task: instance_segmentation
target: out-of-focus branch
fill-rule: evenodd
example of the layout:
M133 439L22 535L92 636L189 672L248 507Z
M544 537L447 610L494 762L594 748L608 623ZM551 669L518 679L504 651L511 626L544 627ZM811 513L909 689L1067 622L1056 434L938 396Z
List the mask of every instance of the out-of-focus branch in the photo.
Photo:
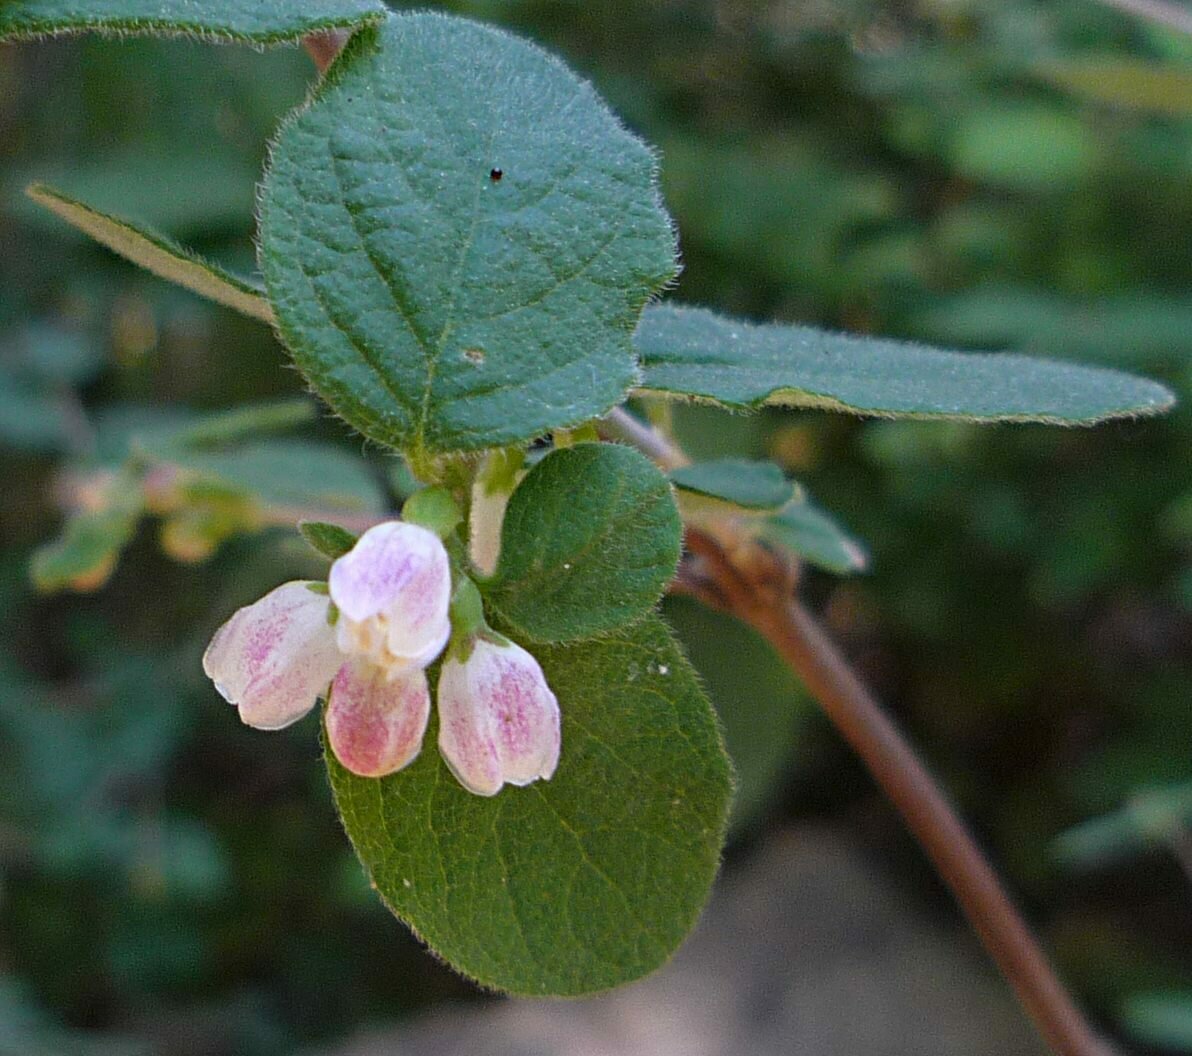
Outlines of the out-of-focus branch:
M1178 31L1192 35L1192 8L1175 0L1101 0L1102 3L1126 13L1140 17Z

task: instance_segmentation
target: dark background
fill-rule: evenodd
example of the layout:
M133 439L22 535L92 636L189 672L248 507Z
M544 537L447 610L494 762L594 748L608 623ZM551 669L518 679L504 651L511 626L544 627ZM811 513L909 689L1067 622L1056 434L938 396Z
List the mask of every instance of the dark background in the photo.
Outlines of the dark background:
M848 581L809 571L805 591L960 803L1084 1004L1122 1037L1192 1053L1192 977L1188 818L1192 816L1192 472L1192 42L1085 0L974 2L603 0L599 3L478 0L438 6L509 25L555 50L595 82L628 124L661 148L665 196L680 229L685 270L676 296L756 319L781 318L971 348L1010 348L1139 370L1167 381L1185 401L1169 418L1077 430L854 421L820 414L683 412L680 429L694 452L775 457L872 549L872 572ZM287 1053L476 994L426 955L373 899L334 819L312 719L270 737L243 728L202 678L197 659L213 628L233 609L293 573L302 561L284 533L235 538L204 564L170 562L148 522L101 592L38 597L27 576L29 553L59 529L60 472L95 446L96 425L129 405L210 410L302 389L268 330L138 272L26 203L19 192L33 178L148 222L226 263L251 269L253 189L270 133L314 77L305 53L167 42L74 39L0 48L0 759L0 1053ZM747 870L781 830L810 821L864 837L898 897L949 923L956 911L854 760L755 640L696 609L670 607L722 711L745 783L726 874ZM360 455L347 430L325 420L310 431ZM384 458L365 451L378 483L388 479Z

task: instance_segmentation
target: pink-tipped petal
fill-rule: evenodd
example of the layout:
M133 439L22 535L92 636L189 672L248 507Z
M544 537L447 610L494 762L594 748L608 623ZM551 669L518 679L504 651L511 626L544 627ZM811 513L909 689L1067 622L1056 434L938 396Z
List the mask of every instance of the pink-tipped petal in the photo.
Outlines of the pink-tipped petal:
M375 632L384 636L384 647L392 657L409 661L412 666L424 666L437 656L446 640L451 589L450 563L445 548L437 535L419 526L400 522L388 522L369 529L349 552L334 563L329 576L330 593L342 615L355 624L376 620ZM379 644L368 653L380 661Z
M238 707L242 722L263 730L281 729L304 716L327 687L343 660L328 622L329 597L310 589L315 584L297 581L283 584L253 604L238 610L216 633L203 658L203 668L223 697Z
M430 700L428 685L423 670L416 670L402 678L390 680L382 670L364 662L346 662L333 682L325 718L329 744L336 757L345 768L359 776L378 778L399 771L418 755L429 718Z
M560 752L560 717L557 703L535 658L515 644L498 645L479 639L465 662L450 658L442 666L438 689L438 703L440 718L439 747L444 759L461 783L474 794L494 796L505 783L521 786L553 776Z

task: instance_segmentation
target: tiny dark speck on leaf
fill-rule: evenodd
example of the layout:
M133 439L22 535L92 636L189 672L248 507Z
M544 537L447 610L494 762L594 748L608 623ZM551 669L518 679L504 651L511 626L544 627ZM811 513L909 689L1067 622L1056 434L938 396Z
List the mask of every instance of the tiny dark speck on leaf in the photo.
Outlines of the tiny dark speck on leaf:
M498 168L494 168L490 170L490 179L494 182L500 182L504 174L502 169Z

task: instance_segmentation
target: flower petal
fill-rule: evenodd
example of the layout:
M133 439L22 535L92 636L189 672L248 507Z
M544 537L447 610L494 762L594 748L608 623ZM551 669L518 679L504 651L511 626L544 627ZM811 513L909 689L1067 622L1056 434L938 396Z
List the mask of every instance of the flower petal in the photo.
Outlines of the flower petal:
M437 535L419 526L400 522L388 522L369 529L349 553L338 559L332 566L329 579L330 594L344 617L358 623L377 617L385 617L387 647L396 657L415 658L419 666L430 662L446 642L451 586L450 564L446 551Z
M524 786L540 778L549 779L555 771L560 751L560 719L558 705L535 658L515 644L499 645L480 639L464 663L452 657L443 664L438 685L438 704L440 717L439 746L444 759L461 784L478 795L495 795L505 783Z
M298 720L310 710L319 695L324 692L342 662L328 619L329 597L311 589L314 584L301 580L281 585L253 604L240 609L218 630L205 653L202 666L223 697L239 708L241 720L253 727L269 730L280 729Z
M430 699L427 681L423 670L417 670L402 678L390 680L384 671L364 662L352 661L344 664L333 682L325 718L329 744L336 757L349 771L364 777L382 777L401 769L413 760L419 752L429 717Z

